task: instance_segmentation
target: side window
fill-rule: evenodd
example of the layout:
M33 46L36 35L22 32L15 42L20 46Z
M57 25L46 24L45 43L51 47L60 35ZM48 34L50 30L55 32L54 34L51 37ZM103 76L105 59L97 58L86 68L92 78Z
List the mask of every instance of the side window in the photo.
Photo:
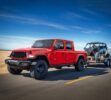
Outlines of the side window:
M72 50L72 43L70 42L66 42L66 49L68 50Z
M63 41L59 40L58 40L55 45L55 49L64 49L64 45Z

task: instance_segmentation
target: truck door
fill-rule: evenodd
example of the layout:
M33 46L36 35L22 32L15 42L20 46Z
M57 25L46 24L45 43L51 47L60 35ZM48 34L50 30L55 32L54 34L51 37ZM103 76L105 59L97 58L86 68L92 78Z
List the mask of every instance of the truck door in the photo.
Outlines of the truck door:
M72 42L68 41L66 43L66 60L67 64L72 64L74 61L74 53L73 46Z
M53 61L54 59L53 64L58 65L60 65L65 64L66 60L66 54L64 48L64 41L60 40L57 40L54 46L54 56Z

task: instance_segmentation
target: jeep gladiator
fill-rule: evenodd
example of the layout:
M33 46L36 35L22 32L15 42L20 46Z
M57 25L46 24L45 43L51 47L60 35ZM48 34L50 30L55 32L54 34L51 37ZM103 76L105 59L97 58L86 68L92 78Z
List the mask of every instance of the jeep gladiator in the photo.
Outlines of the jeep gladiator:
M12 51L9 57L10 57L10 59L6 59L5 62L7 65L8 71L13 74L19 74L23 71L21 70L26 70L30 71L30 75L36 79L43 79L47 75L48 69L49 68L54 67L61 70L62 66L66 66L71 67L69 66L73 65L75 66L75 70L80 71L84 70L87 59L87 53L83 51L76 51L74 47L73 41L66 40L62 39L42 39L44 40L39 40L35 41L35 42L31 48L26 48L16 49Z

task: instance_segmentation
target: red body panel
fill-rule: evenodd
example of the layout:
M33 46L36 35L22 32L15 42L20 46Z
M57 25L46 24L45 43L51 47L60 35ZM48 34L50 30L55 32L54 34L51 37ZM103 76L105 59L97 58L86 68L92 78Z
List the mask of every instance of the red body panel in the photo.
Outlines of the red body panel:
M26 60L28 59L28 55L30 54L36 57L39 56L43 56L47 57L48 60L50 65L55 65L70 64L76 64L78 60L79 57L82 56L83 56L85 61L87 58L87 53L83 51L75 51L73 42L71 41L60 39L54 39L54 41L53 45L49 48L23 48L14 50L11 52L25 52L27 53L27 57L26 58L22 58L22 59L21 58L17 58L11 57L13 59L19 60ZM59 40L63 41L64 45L64 49L56 50L54 48L55 42L57 41ZM72 43L72 50L67 50L66 47L66 43L67 41Z

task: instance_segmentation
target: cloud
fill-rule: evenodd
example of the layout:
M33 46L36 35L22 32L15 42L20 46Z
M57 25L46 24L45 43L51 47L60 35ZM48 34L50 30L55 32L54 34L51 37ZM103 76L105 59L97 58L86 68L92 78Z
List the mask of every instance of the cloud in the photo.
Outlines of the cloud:
M108 50L109 48L111 53L111 41L107 41L107 44Z
M36 25L41 25L50 27L63 30L67 30L69 29L65 26L60 24L54 23L47 21L36 18L32 18L20 16L9 14L0 14L0 17L7 19L11 19L18 22L27 24Z
M81 42L77 41L79 42L74 42L75 46L75 49L78 50L84 50L84 48L87 42Z
M111 24L106 24L107 27L111 28Z
M0 45L0 49L11 49L20 48L29 47L33 44L35 40L40 39L40 38L27 37L19 36L10 36L0 35L0 42L1 40Z
M75 30L75 29L85 34L96 34L101 32L101 30L99 29L90 29L86 27L83 27L78 25L74 25L70 27Z
M87 9L82 9L82 11L91 15L97 15L97 13L91 10Z
M70 27L73 29L82 30L84 29L82 26L74 25Z
M92 30L88 29L90 30L84 30L80 31L83 33L90 34L96 34L102 32L99 30Z
M63 18L69 19L73 20L71 19L75 20L73 19L80 20L87 20L85 21L90 20L92 19L92 15L93 17L98 15L98 13L92 10L91 10L85 8L81 9L79 7L79 11L81 12L74 12L68 11L67 13L62 15L63 16L65 17ZM90 16L90 17L89 18L89 16Z
M64 18L71 18L72 19L73 18L77 19L88 20L88 17L82 15L74 12L68 12L64 15L62 15L66 17Z

